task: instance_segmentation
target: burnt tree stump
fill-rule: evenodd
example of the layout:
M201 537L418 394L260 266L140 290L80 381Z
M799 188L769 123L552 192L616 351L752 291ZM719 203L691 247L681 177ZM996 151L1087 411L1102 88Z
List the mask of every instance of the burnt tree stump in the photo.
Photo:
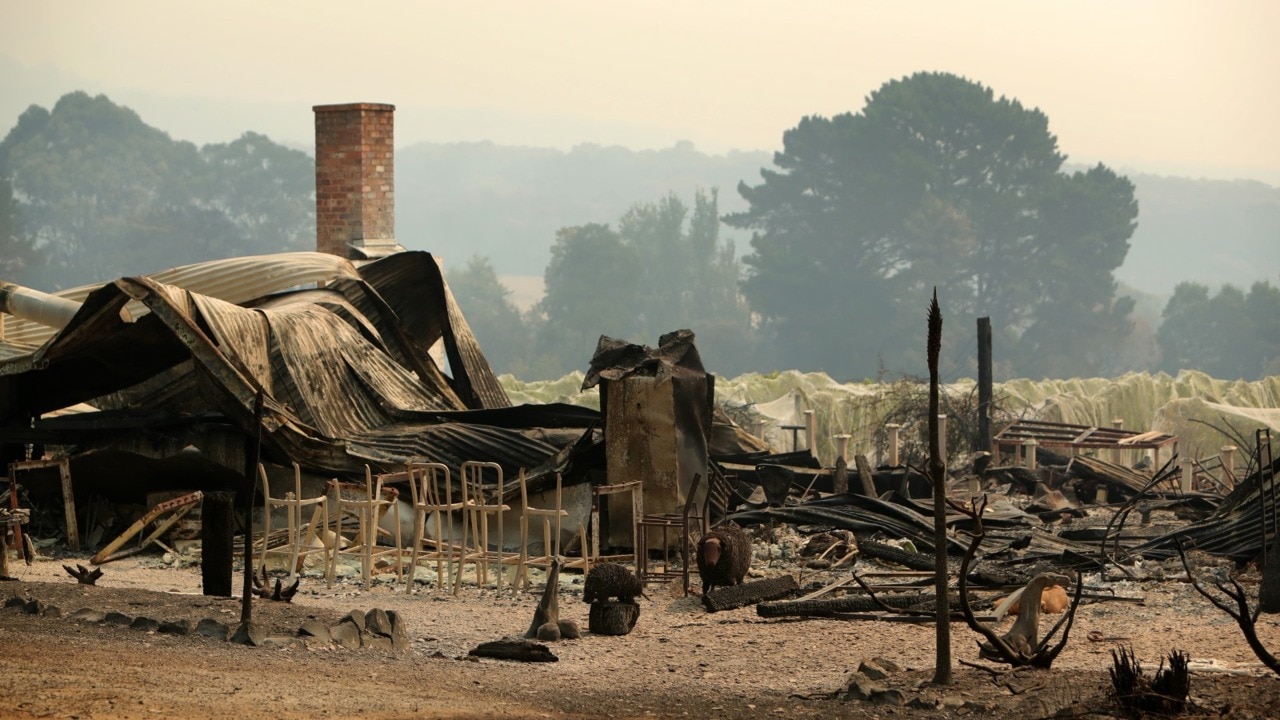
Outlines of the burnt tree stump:
M629 634L635 625L640 613L640 607L633 602L605 601L592 602L589 613L589 631L596 634L620 636Z

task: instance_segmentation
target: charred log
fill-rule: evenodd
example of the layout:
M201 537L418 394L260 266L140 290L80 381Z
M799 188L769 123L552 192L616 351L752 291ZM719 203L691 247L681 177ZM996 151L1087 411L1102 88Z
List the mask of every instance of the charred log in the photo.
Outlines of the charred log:
M798 589L798 584L790 574L777 577L765 579L743 584L718 588L703 595L702 603L708 612L734 609L764 601L775 600L790 594Z
M502 639L483 643L468 652L472 656L526 662L555 662L559 660L546 645L526 639Z

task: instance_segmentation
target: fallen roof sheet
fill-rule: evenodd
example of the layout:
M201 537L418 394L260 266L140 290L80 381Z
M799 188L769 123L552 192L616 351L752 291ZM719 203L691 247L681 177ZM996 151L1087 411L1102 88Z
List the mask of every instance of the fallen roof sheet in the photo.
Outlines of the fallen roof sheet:
M493 461L513 470L543 464L561 448L555 443L575 433L530 432L519 426L541 414L514 411L465 323L434 259L427 253L403 253L366 265L373 282L343 270L322 288L277 292L237 303L145 278L124 278L91 291L71 321L30 352L0 356L0 393L6 393L7 406L36 416L78 403L144 414L221 414L246 430L253 426L252 402L260 388L264 394L264 441L279 453L309 468L347 475L361 472L366 461L395 465L413 459L455 464L472 458ZM560 408L558 427L589 427L599 416L592 412L567 413ZM453 377L446 376L427 353L434 342L444 341ZM218 277L222 288L241 287L224 262L217 273L189 272L189 277ZM267 285L294 287L302 274L285 272ZM460 423L450 414L468 411L495 413L491 418L476 416ZM253 274L263 268L242 257L235 272ZM279 255L262 259L267 269L281 269ZM120 310L129 304L140 310L122 316Z
M329 282L342 278L360 278L359 273L350 261L328 253L296 252L230 258L187 265L161 271L147 276L155 281L237 304L289 289ZM39 347L57 332L53 328L5 314L0 320L4 325L4 341ZM53 293L59 297L81 302L102 285L88 285ZM126 309L137 318L146 310L140 303L130 303Z

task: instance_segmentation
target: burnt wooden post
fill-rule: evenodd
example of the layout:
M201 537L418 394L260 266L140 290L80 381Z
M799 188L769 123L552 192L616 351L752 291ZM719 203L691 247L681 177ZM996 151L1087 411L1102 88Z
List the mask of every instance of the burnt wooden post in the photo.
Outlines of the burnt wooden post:
M848 493L847 452L848 443L851 436L847 434L838 434L834 436L836 443L836 458L833 473L833 493L838 494Z
M234 514L234 492L210 492L203 495L201 511L201 565L203 594L207 596L232 597Z
M259 388L255 398L253 411L254 415L253 426L245 452L245 485L243 489L245 495L244 512L244 568L241 623L251 622L252 604L253 555L252 550L252 515L256 489L256 473L260 458L261 428L262 424L264 392Z
M942 318L937 300L935 288L928 316L927 359L930 376L929 403L929 473L933 488L934 511L935 595L936 658L933 682L938 685L950 685L952 681L950 630L950 607L948 589L948 576L946 530L946 493L945 472L939 428L939 376L938 365L941 343Z
M993 392L992 361L992 338L990 317L977 318L978 396L978 431L973 451L992 451L992 433L990 423L990 416Z

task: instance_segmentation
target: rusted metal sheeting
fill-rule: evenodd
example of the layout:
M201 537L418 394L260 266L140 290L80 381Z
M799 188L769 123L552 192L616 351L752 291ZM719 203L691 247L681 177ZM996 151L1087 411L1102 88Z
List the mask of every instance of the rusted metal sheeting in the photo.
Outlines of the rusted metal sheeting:
M140 383L187 359L187 349L153 318L145 317L133 323L124 323L118 311L131 299L114 284L100 289L89 296L74 321L32 354L0 362L0 375L13 375L12 393L2 405L34 415L56 410Z
M38 346L17 342L10 342L6 340L0 340L0 363L21 358L28 357L34 353Z
M439 265L431 254L423 252L404 252L389 256L363 266L358 271L399 317L413 338L427 348L442 336L453 379L453 389L469 408L509 408L511 402L489 365L445 281Z
M538 467L555 455L560 448L528 437L518 430L481 425L468 425L459 423L437 424L400 423L396 425L350 435L345 439L350 452L380 465L400 466L409 460L443 463L458 472L463 462L477 460L499 463L507 477L514 478L518 470Z
M379 289L359 278L341 278L322 289L301 290L258 299L246 307L143 278L123 278L92 292L71 323L33 353L0 362L0 374L9 374L8 407L39 415L71 404L112 396L111 406L156 414L181 409L183 416L218 414L247 431L253 424L252 402L259 387L268 392L263 426L268 454L295 460L309 469L340 475L360 474L366 461L386 468L417 458L457 465L466 460L493 460L513 472L545 465L575 438L568 426L593 423L596 417L570 419L551 430L520 429L519 411L502 419L510 405L460 316L452 318L445 306L453 304L433 259L420 252L416 260L388 263ZM454 378L446 378L432 362L413 327L430 329L434 324L452 350ZM447 416L470 406L499 416L460 422ZM436 283L436 308L412 303L430 297L410 289ZM410 274L426 260L433 271L426 283ZM123 320L119 311L128 304L142 308L132 323ZM395 310L382 294L384 290L401 304Z
M270 326L275 398L289 403L297 417L330 438L342 438L372 427L381 427L392 422L387 410L424 411L454 409L404 368L394 363L338 317L314 305L263 311Z
M177 287L237 304L292 288L358 276L354 265L344 258L324 253L298 252L241 257L210 261L164 270L147 276L165 285ZM6 315L0 319L4 324L4 336L7 341L39 346L55 334L54 329ZM81 302L102 285L96 284L71 289L57 293L56 297ZM146 312L141 303L130 303L126 308L135 318Z
M592 408L564 403L524 404L507 408L469 410L433 413L433 419L443 422L455 422L487 425L517 429L588 428L601 422L601 413Z
M1253 560L1262 554L1264 545L1263 528L1264 507L1274 508L1278 492L1277 475L1280 471L1280 459L1267 466L1262 467L1239 484L1222 502L1215 511L1203 520L1177 529L1135 548L1134 552L1148 557L1165 558L1173 556L1179 541L1188 549L1197 549L1213 554L1228 556L1242 562Z

